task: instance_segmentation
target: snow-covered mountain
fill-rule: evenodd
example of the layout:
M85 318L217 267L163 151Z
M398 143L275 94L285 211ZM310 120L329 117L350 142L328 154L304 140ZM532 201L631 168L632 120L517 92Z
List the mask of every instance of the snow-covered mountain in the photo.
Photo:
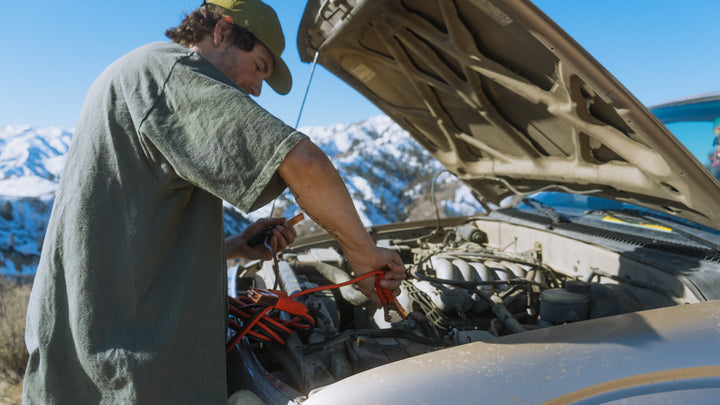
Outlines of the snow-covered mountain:
M299 128L327 153L346 183L364 224L368 226L380 224L433 217L435 212L426 208L433 176L444 168L387 116L378 116L359 123ZM38 260L55 193L72 137L72 131L53 127L36 129L26 126L0 126L0 274L34 274ZM263 216L293 216L299 209L287 192L271 204L247 215L227 204L225 208L226 234L240 232L249 222ZM445 188L440 208L443 215L463 215L478 212L479 206L467 188L456 185L451 175L438 177ZM313 232L316 228L310 220L302 224L302 232Z

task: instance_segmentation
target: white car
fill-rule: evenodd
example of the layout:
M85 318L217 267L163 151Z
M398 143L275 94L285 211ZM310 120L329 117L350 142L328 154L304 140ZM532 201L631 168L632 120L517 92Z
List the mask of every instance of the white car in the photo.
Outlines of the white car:
M317 51L319 63L358 90L407 131L475 194L487 211L474 216L378 226L369 230L380 245L399 251L408 271L398 302L409 314L406 320L395 315L389 322L352 287L303 295L296 300L305 304L315 323L282 336L282 342L244 338L229 352L229 391L249 390L268 404L476 404L717 403L720 390L720 183L645 106L543 13L526 0L356 0L328 1L310 0L300 27L297 46L304 61L312 61ZM231 269L230 296L243 296L250 287L272 288L277 271L281 288L289 294L350 279L353 273L329 235L300 239L273 262Z

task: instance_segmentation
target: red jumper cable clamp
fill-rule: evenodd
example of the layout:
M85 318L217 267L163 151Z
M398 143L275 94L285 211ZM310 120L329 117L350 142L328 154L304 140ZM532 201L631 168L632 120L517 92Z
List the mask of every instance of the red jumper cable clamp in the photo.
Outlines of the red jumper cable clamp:
M385 288L380 285L380 280L388 270L383 269L381 274L376 275L375 280L375 288L383 306L384 314L384 318L386 322L391 322L392 318L391 317L390 311L395 311L403 320L407 319L408 314L402 306L393 295L391 290Z
M307 307L303 304L287 296L287 293L281 290L270 290L266 289L250 288L247 293L247 295L254 303L280 310L293 315L300 316L307 319L312 320L307 311Z

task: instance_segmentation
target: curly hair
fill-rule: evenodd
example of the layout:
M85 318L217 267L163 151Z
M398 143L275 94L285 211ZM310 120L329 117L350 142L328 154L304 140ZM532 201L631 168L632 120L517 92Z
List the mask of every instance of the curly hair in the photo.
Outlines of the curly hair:
M182 21L179 26L170 28L166 30L165 35L172 41L187 47L193 46L197 44L207 35L211 35L217 23L224 15L223 9L218 7L205 5L193 11L189 14L186 13ZM232 30L229 35L229 40L237 47L245 51L252 51L255 45L256 37L249 31L233 23Z

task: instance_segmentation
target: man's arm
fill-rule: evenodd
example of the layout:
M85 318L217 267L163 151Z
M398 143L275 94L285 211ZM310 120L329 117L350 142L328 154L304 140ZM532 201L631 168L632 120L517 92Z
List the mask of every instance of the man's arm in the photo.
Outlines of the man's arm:
M277 170L295 196L296 201L306 214L333 236L339 243L347 260L356 274L360 275L383 268L389 269L384 279L379 283L385 288L392 290L394 295L399 294L400 281L405 278L405 270L399 255L391 250L377 247L363 225L345 185L331 162L322 150L309 140L305 139L296 145L294 149L289 152ZM374 290L374 282L372 277L359 283L360 290L379 306L380 300Z

